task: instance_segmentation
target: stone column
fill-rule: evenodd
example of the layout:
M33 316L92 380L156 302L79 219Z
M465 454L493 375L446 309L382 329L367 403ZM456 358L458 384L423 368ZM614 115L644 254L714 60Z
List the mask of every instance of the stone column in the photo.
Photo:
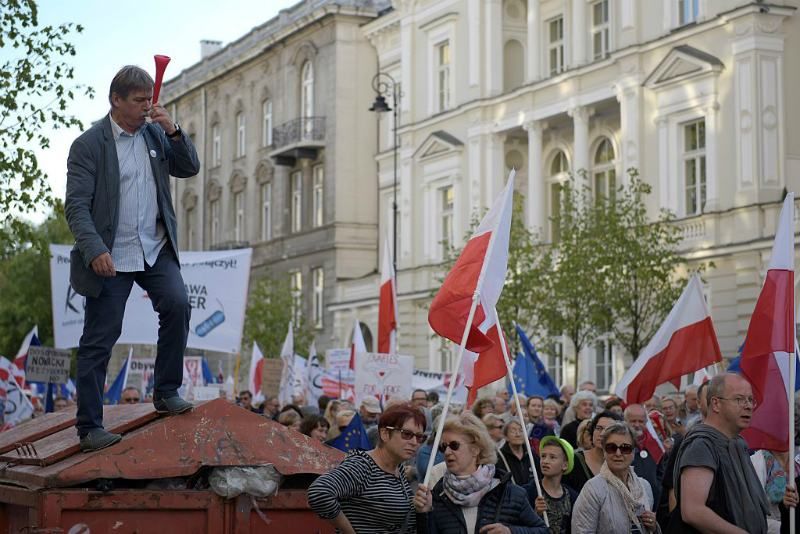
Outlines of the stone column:
M570 41L572 45L571 61L568 67L575 67L583 65L587 62L587 42L588 32L587 17L587 0L572 0L572 31L565 34L570 35Z
M576 185L581 186L590 186L588 174L590 167L589 143L588 139L589 127L589 120L593 113L593 109L585 106L577 106L568 110L568 114L573 120L573 132L574 136L573 147L574 152L572 170L576 179ZM585 171L585 176L583 179L578 171Z
M540 64L541 48L540 29L541 25L539 9L540 0L528 0L527 5L527 60L526 81L531 82L541 78L541 68Z
M640 115L641 111L641 85L634 80L622 80L616 87L617 93L616 97L620 105L620 130L621 138L619 158L622 172L621 183L628 184L628 169L633 168L640 169L640 160L639 155L641 143Z
M543 132L547 125L541 121L529 121L522 126L528 132L528 194L526 210L527 214L527 224L529 228L543 237L546 216L546 190L543 173L543 163L542 144Z
M490 207L499 194L505 184L507 177L505 172L504 157L504 144L506 139L506 135L490 133L486 135L486 155L485 188L484 207Z
M485 56L486 66L485 73L486 79L485 92L485 96L492 96L498 94L502 91L503 83L503 67L502 30L502 4L501 0L485 0L484 34L486 39L485 44Z

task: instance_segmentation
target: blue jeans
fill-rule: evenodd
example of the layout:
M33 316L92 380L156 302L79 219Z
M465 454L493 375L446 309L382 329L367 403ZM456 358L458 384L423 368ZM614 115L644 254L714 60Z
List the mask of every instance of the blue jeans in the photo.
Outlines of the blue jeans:
M103 279L103 287L99 297L86 297L84 330L80 342L77 355L77 434L82 437L95 428L102 428L104 385L112 348L120 336L126 303L134 281L146 291L159 318L157 353L154 374L154 400L176 396L183 379L183 358L188 336L191 310L179 266L170 244L165 243L153 267L145 265L145 270L136 272L117 272L116 276Z

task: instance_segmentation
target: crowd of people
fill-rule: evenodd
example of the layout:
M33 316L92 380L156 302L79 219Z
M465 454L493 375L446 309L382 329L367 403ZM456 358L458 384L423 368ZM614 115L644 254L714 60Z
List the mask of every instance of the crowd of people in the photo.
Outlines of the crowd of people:
M520 398L524 427L505 388L497 391L495 397L481 398L469 409L452 403L446 415L437 394L416 389L410 399L391 399L383 405L371 397L356 406L347 401L322 397L316 406L308 406L300 396L284 407L273 397L255 407L248 391L240 393L239 404L322 442L334 440L358 413L373 449L349 451L341 465L316 480L308 490L310 508L343 532L619 533L692 532L788 532L788 510L799 502L793 484L787 484L788 454L777 451L749 451L740 434L749 424L755 404L750 384L739 375L725 372L699 387L691 386L681 393L653 397L643 404L627 404L613 396L598 398L592 381L562 388L560 396ZM437 451L432 448L441 417L446 417ZM423 483L431 454L436 456L427 485ZM532 446L533 462L527 453L526 438ZM654 438L659 450L654 450L647 440Z

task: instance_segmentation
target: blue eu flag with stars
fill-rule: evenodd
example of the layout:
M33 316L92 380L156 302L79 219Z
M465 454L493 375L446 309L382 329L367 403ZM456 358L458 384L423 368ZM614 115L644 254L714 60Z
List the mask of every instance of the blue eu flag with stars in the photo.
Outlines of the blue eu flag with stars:
M559 391L539 357L533 345L519 325L515 326L520 339L524 354L518 354L513 370L514 379L518 392L527 396L538 395L545 398L550 394L560 395ZM511 388L509 384L509 394L511 394Z
M348 425L342 431L339 436L325 443L344 452L357 449L366 450L370 450L373 448L367 436L367 432L358 413L356 413Z

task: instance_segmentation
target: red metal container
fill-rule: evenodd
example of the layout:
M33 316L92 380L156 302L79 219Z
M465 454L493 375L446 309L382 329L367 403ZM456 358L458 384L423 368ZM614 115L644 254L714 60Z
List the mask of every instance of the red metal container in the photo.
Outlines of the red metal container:
M0 434L0 532L57 533L217 533L251 534L272 532L319 533L333 532L333 528L307 508L306 487L315 476L329 471L343 459L343 453L221 399L201 404L188 414L160 418L151 405L122 405L105 407L104 420L107 430L124 433L123 441L109 448L89 454L80 453L73 411L49 414ZM256 466L271 464L285 478L277 495L260 500L243 495L231 500L218 496L210 488L192 489L213 467Z

